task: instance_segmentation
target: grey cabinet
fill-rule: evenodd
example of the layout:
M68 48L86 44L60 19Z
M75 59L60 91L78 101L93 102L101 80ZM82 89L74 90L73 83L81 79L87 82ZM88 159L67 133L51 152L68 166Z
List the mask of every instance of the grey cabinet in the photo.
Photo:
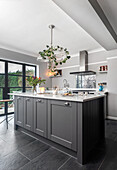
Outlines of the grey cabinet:
M76 103L74 102L61 101L53 100L49 100L48 105L48 138L53 141L58 143L73 150L76 150Z
M23 97L15 96L14 100L15 98L15 124L20 126L23 127L24 125L24 110Z
M47 100L43 99L34 99L34 132L44 137L47 137Z
M34 105L33 107L34 99L32 98L24 97L24 128L28 130L33 131L34 129L33 127L34 125L33 121L34 123L34 109L33 111L34 107L33 109Z

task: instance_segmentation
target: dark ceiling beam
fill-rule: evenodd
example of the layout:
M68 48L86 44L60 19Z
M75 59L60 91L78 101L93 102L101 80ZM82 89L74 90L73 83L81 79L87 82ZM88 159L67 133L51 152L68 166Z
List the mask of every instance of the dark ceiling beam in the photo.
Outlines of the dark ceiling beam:
M105 14L98 2L97 0L88 0L98 15L108 30L114 39L117 44L117 35L114 30L108 19Z

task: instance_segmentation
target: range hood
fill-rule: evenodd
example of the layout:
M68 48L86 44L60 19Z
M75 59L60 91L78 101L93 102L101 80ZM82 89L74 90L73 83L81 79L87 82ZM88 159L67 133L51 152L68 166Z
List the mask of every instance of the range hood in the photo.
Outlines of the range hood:
M78 72L73 72L69 73L71 74L84 75L93 75L97 73L93 71L80 71Z
M78 76L83 75L92 75L96 74L96 72L89 70L88 69L88 52L86 51L81 51L80 54L80 59L79 57L80 63L80 70L77 72L73 72L69 73L71 74L80 75Z

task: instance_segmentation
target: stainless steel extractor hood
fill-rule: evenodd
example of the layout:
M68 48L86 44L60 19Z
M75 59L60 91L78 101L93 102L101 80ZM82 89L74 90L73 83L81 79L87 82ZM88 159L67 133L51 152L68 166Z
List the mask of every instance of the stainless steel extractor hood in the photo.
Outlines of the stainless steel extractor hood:
M80 70L77 72L71 72L70 74L84 75L92 75L96 74L96 72L89 70L88 69L88 52L86 51L81 51L80 54Z

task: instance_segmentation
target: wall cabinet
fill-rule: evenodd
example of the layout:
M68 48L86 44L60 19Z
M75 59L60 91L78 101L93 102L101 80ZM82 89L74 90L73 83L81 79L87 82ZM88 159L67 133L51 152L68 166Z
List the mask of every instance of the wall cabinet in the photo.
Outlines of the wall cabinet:
M24 96L24 128L28 130L33 131L34 130L33 126L34 128L34 112L33 109L34 111L33 105L34 99L32 98L25 98Z
M34 131L35 133L40 135L44 137L47 137L47 100L43 99L34 99Z
M59 101L55 100L49 100L48 103L48 138L53 141L58 143L73 150L76 150L76 103L74 102Z

